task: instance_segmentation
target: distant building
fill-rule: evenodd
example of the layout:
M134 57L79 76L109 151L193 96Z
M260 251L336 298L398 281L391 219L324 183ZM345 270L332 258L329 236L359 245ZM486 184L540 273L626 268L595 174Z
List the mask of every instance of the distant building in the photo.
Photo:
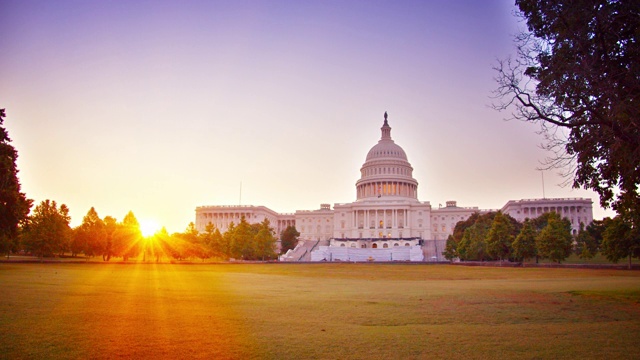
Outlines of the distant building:
M360 178L356 183L356 201L349 203L335 203L332 210L330 204L322 204L318 210L299 210L292 214L281 214L263 206L201 206L196 208L196 228L202 232L210 222L224 233L231 222L238 223L243 215L249 223L258 223L268 218L278 236L288 225L294 225L300 233L300 240L315 243L310 259L331 261L340 260L410 260L415 261L430 260L441 260L446 240L452 233L457 222L468 219L474 212L488 212L477 207L458 207L456 201L447 201L445 207L432 208L429 201L420 202L417 197L418 183L413 177L413 169L404 150L392 140L386 112L380 139L369 151L360 171ZM502 212L510 215L519 221L536 217L545 212L555 211L572 221L574 230L578 230L580 222L588 224L592 221L592 201L588 199L567 199L511 200L502 208Z
M566 218L571 221L573 233L576 234L579 230L581 223L588 225L593 221L592 200L583 198L562 198L548 199L532 199L514 200L508 201L501 210L503 213L508 214L522 223L527 218L532 219L549 212L557 212L562 218Z

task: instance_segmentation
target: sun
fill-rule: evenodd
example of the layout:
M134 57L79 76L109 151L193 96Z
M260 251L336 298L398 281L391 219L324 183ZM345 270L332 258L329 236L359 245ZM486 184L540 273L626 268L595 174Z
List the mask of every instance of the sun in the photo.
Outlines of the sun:
M140 221L140 228L141 232L144 237L148 237L153 235L160 230L161 226L160 225L157 221L149 219L144 219Z

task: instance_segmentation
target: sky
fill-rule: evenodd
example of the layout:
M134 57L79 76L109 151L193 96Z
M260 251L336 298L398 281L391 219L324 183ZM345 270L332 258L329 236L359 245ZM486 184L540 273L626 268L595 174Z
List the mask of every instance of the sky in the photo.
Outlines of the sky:
M497 61L514 55L513 35L526 27L515 16L512 0L458 1L58 1L0 0L0 108L6 108L5 125L19 154L18 167L23 192L37 204L47 198L69 206L72 226L78 226L91 206L103 217L109 215L121 220L131 210L140 221L155 221L173 232L182 231L194 220L197 205L263 205L281 213L318 209L321 203L346 203L356 200L355 184L369 149L379 141L384 112L388 111L393 140L404 148L419 183L418 198L437 207L449 200L483 209L499 209L510 199L587 197L594 201L594 219L615 214L601 208L595 192L565 186L559 170L538 171L548 154L539 147L544 141L536 124L507 120L511 114L492 110Z

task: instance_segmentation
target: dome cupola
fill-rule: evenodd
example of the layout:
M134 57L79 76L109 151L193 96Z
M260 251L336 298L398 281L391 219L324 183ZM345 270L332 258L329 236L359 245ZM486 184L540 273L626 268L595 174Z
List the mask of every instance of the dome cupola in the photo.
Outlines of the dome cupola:
M357 199L399 197L417 199L417 182L412 176L413 169L408 161L405 151L391 139L391 128L388 123L388 116L386 112L384 114L384 122L381 128L381 137L377 144L370 149L367 155L366 160L361 169L361 177L356 184L357 190Z

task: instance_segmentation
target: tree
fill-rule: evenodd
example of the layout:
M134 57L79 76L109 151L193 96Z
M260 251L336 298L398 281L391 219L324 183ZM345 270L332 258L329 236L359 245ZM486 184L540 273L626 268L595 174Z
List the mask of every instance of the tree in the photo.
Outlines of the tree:
M640 226L640 203L639 199L640 177L640 66L640 2L603 0L568 1L515 0L521 15L527 24L529 30L516 36L518 59L500 62L496 68L498 85L496 95L502 101L493 106L499 110L513 109L513 118L541 124L547 141L546 147L553 152L547 166L568 169L565 175L573 177L573 186L592 189L598 193L602 207L611 207L636 227Z
M98 215L94 207L91 207L86 216L84 216L82 224L75 229L71 245L72 256L81 252L90 257L104 254L104 248L106 245L107 235L104 222Z
M549 220L547 226L540 232L536 238L536 245L539 256L555 261L559 263L566 259L571 253L572 247L571 224L567 219L561 219L559 215L552 212L548 218Z
M212 256L213 252L209 245L205 243L208 239L200 235L193 222L190 222L185 231L181 233L175 233L171 235L171 244L174 252L173 257L179 260L186 259L184 258L190 259L196 257L200 259L204 262L204 260Z
M121 223L117 224L112 234L112 238L110 256L122 257L125 262L131 257L135 257L140 253L142 236L139 223L132 211L129 211Z
M449 235L447 239L445 249L443 253L445 259L450 260L450 261L454 259L459 257L457 249L457 244L453 236L454 235Z
M41 258L63 252L67 248L71 230L69 224L70 218L68 214L70 210L63 204L58 207L56 201L44 200L34 210L33 214L29 217L22 234L25 247L31 253Z
M259 225L257 234L255 234L254 239L254 260L265 260L274 259L276 256L275 247L276 243L276 239L273 234L273 230L270 226L270 223L268 219L264 219Z
M473 261L481 261L486 260L487 256L486 251L486 244L485 240L488 229L479 223L478 222L465 230L462 240L458 245L458 249L457 250L462 260Z
M488 254L501 260L508 258L511 254L512 249L511 246L514 240L513 231L513 227L507 216L503 215L502 212L498 211L494 218L486 238L486 247Z
M491 259L486 250L486 238L496 213L495 212L492 212L470 217L474 219L472 226L466 227L469 221L465 222L465 225L459 226L465 228L462 238L458 244L457 249L458 254L461 260L482 261ZM456 235L456 232L454 228L454 239ZM456 229L459 228L457 224Z
M6 253L8 257L10 253L18 249L18 231L19 225L24 224L30 211L32 204L32 200L26 198L25 194L21 192L21 186L17 176L18 172L16 162L18 155L14 147L10 144L11 140L6 129L4 127L5 109L0 109L0 254Z
M628 265L631 270L631 258L640 258L640 233L637 228L632 227L622 216L617 216L608 223L603 235L603 239L601 247L602 254L606 256L608 260L616 263L621 259L628 258Z
M537 256L536 241L536 231L534 227L533 223L530 219L526 219L523 226L521 231L515 239L512 246L514 256L518 259L526 260Z
M232 222L227 226L227 231L223 234L222 243L222 248L224 256L227 260L234 257L233 250L235 245L236 239L236 225Z
M103 261L110 261L111 257L115 255L114 247L115 237L114 238L115 233L118 228L117 220L113 217L109 216L106 216L103 221L105 226L105 235L106 233L105 241L105 245L102 249L102 255Z
M580 222L580 227L578 232L575 238L575 253L579 258L584 259L589 259L593 258L598 251L599 244L595 237L590 234L585 228L584 224Z
M210 252L210 256L220 258L224 258L225 256L223 240L223 236L213 223L208 223L206 227L204 233L200 234L201 242L208 248Z
M255 233L252 228L251 224L247 222L244 216L242 216L240 221L234 230L231 257L237 259L241 259L248 260L253 259L254 255L254 244L253 244Z
M143 249L145 249L154 257L156 262L159 262L162 257L166 255L170 256L181 261L182 255L175 245L174 239L171 237L165 227L162 227L160 231L159 231L147 240L146 245Z
M599 249L603 239L604 232L609 223L613 220L608 217L603 218L605 219L599 220L594 220L586 227L586 231L594 238L597 244Z
M280 253L283 254L290 250L294 249L298 242L298 238L300 234L294 226L290 225L286 229L282 231L281 238L281 248Z

